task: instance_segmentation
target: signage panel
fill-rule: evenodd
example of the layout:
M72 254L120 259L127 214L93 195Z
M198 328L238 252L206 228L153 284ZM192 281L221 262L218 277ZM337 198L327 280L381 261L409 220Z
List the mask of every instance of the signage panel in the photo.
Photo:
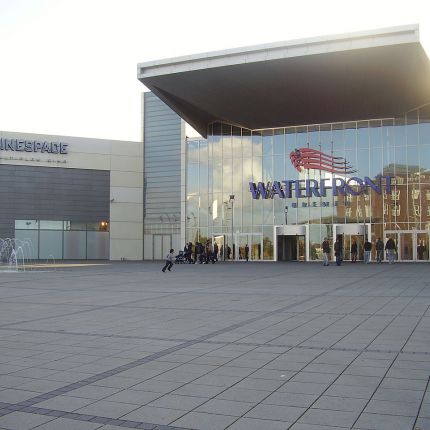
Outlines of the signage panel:
M38 153L61 154L63 155L68 154L68 144L61 142L53 142L34 140L13 139L7 138L0 138L0 151L13 151L17 152Z

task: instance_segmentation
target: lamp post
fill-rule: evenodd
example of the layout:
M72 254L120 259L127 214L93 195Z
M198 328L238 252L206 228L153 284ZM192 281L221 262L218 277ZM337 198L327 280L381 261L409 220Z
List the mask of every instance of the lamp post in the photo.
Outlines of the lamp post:
M286 226L288 222L287 218L288 214L288 208L289 210L288 206L285 206L285 224Z
M231 217L231 223L232 245L233 260L235 259L234 244L234 235L233 231L234 227L234 203L235 195L233 194L231 194L229 200L231 204L231 212L232 210Z

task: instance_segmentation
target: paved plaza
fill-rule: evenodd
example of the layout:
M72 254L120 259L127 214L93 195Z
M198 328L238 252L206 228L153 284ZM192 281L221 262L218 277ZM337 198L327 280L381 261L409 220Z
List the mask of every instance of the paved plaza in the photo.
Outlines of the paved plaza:
M346 264L340 267L308 263L226 263L211 265L175 265L171 273L161 273L161 263L114 263L101 266L56 268L14 273L0 272L0 430L79 430L136 428L140 429L319 430L365 429L390 430L430 429L430 266L426 264Z

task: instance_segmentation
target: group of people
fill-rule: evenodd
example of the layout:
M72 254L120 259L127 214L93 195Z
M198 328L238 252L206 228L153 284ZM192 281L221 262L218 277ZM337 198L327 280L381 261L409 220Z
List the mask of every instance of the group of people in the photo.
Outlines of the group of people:
M377 263L382 263L383 260L384 250L386 251L389 264L393 264L395 259L395 255L397 251L396 245L393 239L389 238L385 245L379 237L375 243L376 255L376 259ZM334 252L336 261L336 265L340 266L343 259L343 248L342 241L338 238L334 244ZM323 256L323 266L329 266L330 245L327 237L325 238L322 244ZM371 254L373 245L367 238L363 245L364 251L364 263L369 265L371 258ZM350 248L351 260L352 264L357 262L358 247L357 243L353 241Z
M230 260L232 257L232 248L228 245L224 247L223 245L219 246L216 240L213 244L209 239L205 243L197 242L194 245L191 241L185 245L181 257L189 264L206 264L213 263L226 259ZM169 253L166 257L166 263L162 270L164 272L167 270L171 271L171 269L175 261L174 249L171 249ZM247 243L244 248L244 257L246 261L249 261L249 247Z
M207 264L210 262L213 264L219 261L219 254L221 254L220 257L222 259L224 250L223 247L219 248L216 241L213 245L209 239L206 243L196 242L194 245L190 242L184 246L183 253L183 257L188 264L193 264L197 263L202 264ZM227 246L227 255L231 254L231 248Z

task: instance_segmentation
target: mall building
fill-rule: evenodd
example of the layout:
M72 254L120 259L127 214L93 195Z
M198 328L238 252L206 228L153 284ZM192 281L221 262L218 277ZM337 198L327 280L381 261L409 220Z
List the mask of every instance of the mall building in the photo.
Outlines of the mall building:
M428 261L430 222L430 62L420 42L418 26L404 26L389 29L268 44L141 63L138 67L138 78L150 91L142 94L142 141L134 142L0 131L0 169L1 185L0 238L11 238L27 245L27 252L34 259L162 260L172 246L177 252L188 242L217 242L225 259L243 260L248 244L252 261L322 260L321 242L325 239L343 241L345 260L350 258L350 246L355 241L362 260L364 240L393 239L397 242L399 261ZM201 135L197 138L186 137L186 122Z
M355 241L362 260L364 241L393 238L397 244L399 261L429 261L430 203L430 62L420 42L418 26L404 26L380 30L268 44L148 62L138 64L138 78L152 92L144 94L144 259L160 258L180 234L179 243L216 241L223 250L223 259L230 247L232 260L244 259L246 243L252 260L286 260L309 261L322 259L321 243L326 238L343 242L345 260L350 259L350 246ZM184 138L184 120L200 133L201 138Z

